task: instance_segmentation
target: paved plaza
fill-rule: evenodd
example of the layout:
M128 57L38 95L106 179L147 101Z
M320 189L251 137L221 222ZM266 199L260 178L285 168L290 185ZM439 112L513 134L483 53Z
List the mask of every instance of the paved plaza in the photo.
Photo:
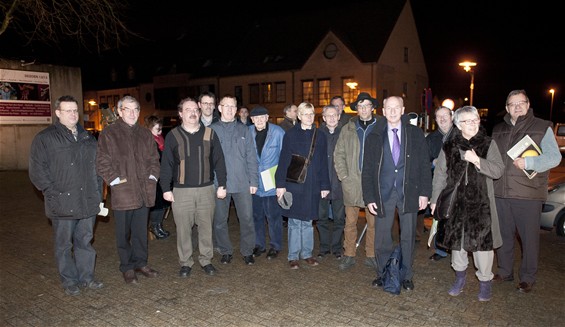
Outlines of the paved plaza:
M96 227L94 245L97 251L96 277L106 285L101 291L83 290L79 296L67 296L61 287L54 261L51 227L45 215L41 194L35 191L25 171L1 171L0 176L0 326L321 326L565 326L565 238L557 236L554 232L540 230L541 250L538 280L530 294L519 293L515 288L517 281L493 285L493 299L489 302L478 302L477 297L479 285L472 267L468 269L466 289L459 297L451 297L446 293L455 277L448 259L433 263L428 258L432 253L425 240L416 244L414 291L403 291L397 296L370 287L376 273L363 264L365 251L359 246L356 266L346 272L338 269L339 261L333 258L322 259L319 266L309 267L302 263L299 270L288 269L286 245L278 258L268 261L263 253L254 266L246 266L239 252L237 219L233 213L230 219L230 230L235 249L234 259L230 265L222 265L216 253L213 262L218 270L217 276L207 276L196 263L189 278L179 279L175 227L172 215L165 221L165 227L173 234L167 240L151 240L149 246L149 264L161 273L160 277L151 280L139 275L138 285L125 284L120 271L114 235L113 217L99 217ZM359 230L365 225L364 219L360 219Z

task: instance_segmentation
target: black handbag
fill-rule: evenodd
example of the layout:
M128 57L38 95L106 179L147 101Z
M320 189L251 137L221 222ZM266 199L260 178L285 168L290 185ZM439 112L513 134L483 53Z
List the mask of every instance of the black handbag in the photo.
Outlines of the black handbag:
M465 174L466 169L455 184L451 186L446 186L441 192L436 201L436 205L435 212L434 216L438 221L450 219L452 218L454 209L454 204L456 200L457 196L457 192L462 179Z
M313 155L317 129L314 126L314 131L308 157L305 157L301 155L293 154L292 155L290 163L287 169L286 181L300 184L304 183L307 176L307 169L309 165Z

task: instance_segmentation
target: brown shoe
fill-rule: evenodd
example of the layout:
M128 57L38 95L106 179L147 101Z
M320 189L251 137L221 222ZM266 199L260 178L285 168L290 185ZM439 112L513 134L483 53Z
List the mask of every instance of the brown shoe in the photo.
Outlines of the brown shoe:
M518 290L523 293L527 293L531 292L533 284L531 283L524 282L520 282L517 287Z
M312 257L305 259L306 263L311 266L315 266L319 265L318 261Z
M512 275L506 276L502 276L498 274L495 274L493 280L493 282L497 283L502 282L509 281L513 281L514 279Z
M138 281L135 273L134 270L129 270L125 272L123 272L123 276L124 280L127 284L132 284L130 283L137 284Z
M144 267L134 269L136 270L134 271L142 274L146 277L149 278L154 278L158 276L159 275L158 271L154 270L148 266L144 266Z
M293 260L289 261L290 270L291 269L296 270L294 269L299 269L299 264L298 260Z

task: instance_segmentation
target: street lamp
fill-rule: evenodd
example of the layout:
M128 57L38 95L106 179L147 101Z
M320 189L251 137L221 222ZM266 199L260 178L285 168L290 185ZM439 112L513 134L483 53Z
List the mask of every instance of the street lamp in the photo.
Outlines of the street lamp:
M473 101L474 81L474 72L472 69L472 67L474 67L478 64L474 62L465 61L460 63L459 62L459 66L463 67L465 71L470 73L471 77L470 92L470 102L469 102L471 106L473 105Z
M549 92L551 95L550 113L550 122L552 119L552 113L554 97L555 90L554 89L550 89Z

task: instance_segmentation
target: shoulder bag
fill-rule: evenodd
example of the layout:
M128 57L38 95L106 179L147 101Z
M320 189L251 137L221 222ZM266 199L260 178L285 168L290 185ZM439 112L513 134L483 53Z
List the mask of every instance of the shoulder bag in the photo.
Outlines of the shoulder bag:
M306 157L296 154L292 154L292 158L287 171L286 181L300 184L304 183L307 175L307 169L310 163L312 158L315 145L315 141L317 132L317 128L313 127L314 131L308 157Z

